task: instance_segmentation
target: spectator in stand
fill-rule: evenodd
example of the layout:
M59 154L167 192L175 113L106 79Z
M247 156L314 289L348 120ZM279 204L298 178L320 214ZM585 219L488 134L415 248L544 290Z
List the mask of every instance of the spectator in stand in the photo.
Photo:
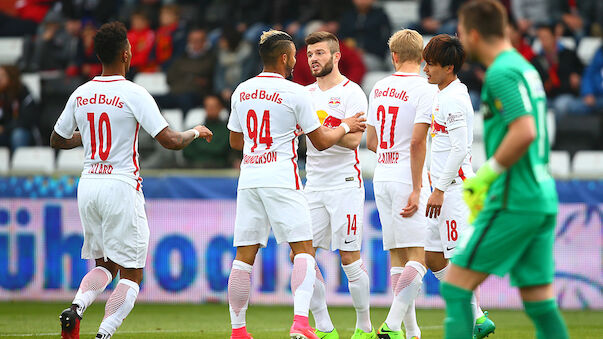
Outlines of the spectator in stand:
M242 34L233 27L227 26L223 28L221 36L218 43L217 62L214 77L214 91L219 94L224 102L229 103L233 91L240 83L254 75L256 66L251 57L253 49L249 42L242 39Z
M460 6L466 0L449 0L445 1L437 0L421 0L419 7L419 16L421 20L419 24L413 25L412 28L423 34L435 35L440 34L448 34L453 35L456 33L457 19L457 13Z
M595 54L590 64L586 68L583 74L581 85L581 100L577 101L570 109L569 113L578 114L603 114L603 46L601 46Z
M220 115L224 108L224 106L219 96L211 94L205 97L203 105L207 115L204 124L207 128L212 128L213 135L212 142L208 143L203 140L195 140L183 151L184 157L190 166L205 168L231 168L231 153L229 143L229 137L230 133L227 127L226 121L220 119Z
M512 16L517 23L520 32L525 33L531 33L534 27L549 22L551 19L551 1L547 0L511 0L511 12Z
M194 28L188 34L186 50L184 54L176 58L167 71L167 80L170 90L168 94L156 97L156 101L161 108L180 108L185 115L190 109L200 105L203 99L207 94L212 92L213 76L214 70L216 66L216 57L207 40L207 35L205 30L198 28Z
M18 68L14 66L0 66L0 147L9 147L13 150L19 147L31 145L33 138L33 131L35 127L37 110L36 104L28 89L22 84Z
M92 21L88 21L83 24L83 28L81 36L82 38L81 53L80 51L81 75L85 80L89 80L96 76L100 75L102 72L102 67L94 51L94 38L96 34L97 28Z
M187 37L185 24L180 19L180 6L173 4L162 6L160 11L159 20L160 25L157 30L155 46L154 52L155 56L155 61L161 68L164 72L168 69L175 58L181 55L185 51Z
M513 20L509 20L508 28L511 42L513 46L526 60L531 62L536 55L527 40L524 33L520 32L516 22Z
M342 74L352 81L359 84L362 82L366 69L364 62L360 54L354 49L348 46L340 40L339 45L340 46L341 58L339 62L339 69ZM307 60L307 48L305 45L299 48L296 54L297 61L294 68L293 77L293 81L304 86L314 83L316 79L311 73ZM321 26L317 26L315 31L327 31L333 33L332 26L327 23Z
M150 20L145 11L141 10L133 12L130 18L130 29L128 32L128 39L131 45L132 57L130 67L130 76L138 72L153 72L156 68L151 59L151 54L154 44L155 38L155 34L150 25Z
M581 76L583 69L582 63L574 51L564 46L558 41L558 37L555 34L555 25L539 25L536 30L538 38L542 45L542 50L532 61L537 70L539 70L550 105L558 116L565 115L570 109L578 97L580 89Z
M383 70L386 65L386 58L388 51L387 43L390 36L392 28L388 17L383 9L375 6L375 0L353 0L355 8L343 13L340 23L338 35L340 39L350 46L356 48L362 56L366 66L370 71Z
M42 25L42 33L36 37L33 43L32 55L30 57L26 50L23 57L27 59L27 65L23 68L29 71L37 71L58 70L62 71L66 69L73 53L71 52L74 50L72 42L74 37L70 36L63 27L63 19L60 13L56 12L50 12Z
M87 21L92 20L98 23L103 23L116 19L117 13L119 6L122 1L118 0L60 0L62 13L65 17L78 18Z

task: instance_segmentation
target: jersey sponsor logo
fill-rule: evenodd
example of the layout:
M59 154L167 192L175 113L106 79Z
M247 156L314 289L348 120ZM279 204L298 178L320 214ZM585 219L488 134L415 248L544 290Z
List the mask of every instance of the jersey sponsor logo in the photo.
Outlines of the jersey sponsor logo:
M446 126L440 124L435 121L435 116L432 115L431 134L432 137L434 137L439 133L447 134L448 132L446 128Z
M331 97L329 100L328 105L329 107L334 108L340 105L341 104L341 100L340 97Z
M374 98L384 97L388 97L398 99L404 101L408 101L409 98L406 91L404 90L399 91L395 88L389 88L385 89L386 90L375 89L374 94Z
M462 112L456 112L452 113L449 113L447 119L447 124L450 125L451 125L456 122L461 121L463 120L463 116L464 116Z
M243 159L243 163L246 164L265 164L275 162L277 161L277 154L275 151L271 151L273 152L270 152L258 155L244 155Z
M88 171L89 174L111 174L113 169L113 166L100 163L97 163L92 165L90 169Z
M264 90L260 90L256 89L255 91L251 93L241 92L240 95L240 100L241 102L252 99L266 100L280 104L282 103L282 98L281 98L279 93L271 93L271 94Z
M123 102L121 102L119 96L115 96L109 99L106 95L102 94L95 94L89 98L76 97L76 106L78 107L90 104L103 104L113 106L120 108L123 108Z
M378 163L383 164L397 164L399 160L399 156L400 157L398 152L383 152L385 153L380 153L378 157Z

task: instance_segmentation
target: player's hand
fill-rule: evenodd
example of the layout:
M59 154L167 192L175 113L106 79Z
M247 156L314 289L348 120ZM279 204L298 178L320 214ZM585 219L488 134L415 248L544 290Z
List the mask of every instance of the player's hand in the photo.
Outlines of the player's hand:
M405 206L400 214L400 215L405 218L411 217L418 210L418 206L420 197L420 191L415 191L413 190L409 196L408 201L406 207Z
M500 174L493 169L489 161L481 166L474 177L466 179L463 184L463 198L470 211L470 214L468 222L472 223L483 208L486 198L488 190L493 181L497 179Z
M213 133L207 127L200 125L198 125L193 128L199 132L199 138L203 138L204 139L208 142L211 142L213 135Z
M350 133L359 132L363 132L366 128L366 119L364 116L364 112L360 112L351 117L343 119L342 122L346 123L350 128Z
M426 212L425 216L431 218L435 218L439 216L441 212L441 208L443 203L444 197L444 192L436 188L435 188L428 200L427 205Z

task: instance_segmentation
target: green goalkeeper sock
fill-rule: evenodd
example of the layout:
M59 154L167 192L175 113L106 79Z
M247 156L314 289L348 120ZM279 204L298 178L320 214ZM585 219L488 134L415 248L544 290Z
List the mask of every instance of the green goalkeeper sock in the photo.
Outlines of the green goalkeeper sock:
M557 306L555 299L549 299L545 300L532 302L524 301L525 310L527 314L533 322L536 328L536 338L541 339L568 339L569 335L564 321Z
M446 303L446 316L444 325L445 333L445 339L471 339L473 335L474 318L471 303L473 292L453 285L443 281L440 285L440 292Z

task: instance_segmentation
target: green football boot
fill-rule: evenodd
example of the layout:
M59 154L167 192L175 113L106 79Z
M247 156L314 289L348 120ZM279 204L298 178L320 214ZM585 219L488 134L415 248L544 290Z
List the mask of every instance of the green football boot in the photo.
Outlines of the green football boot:
M315 334L321 339L339 339L339 335L336 329L334 329L330 332L324 332L320 331L317 329L315 329Z
M362 330L358 328L357 327L354 333L351 338L352 339L376 339L378 338L374 328L373 328L371 332L365 332Z
M379 339L405 339L405 334L403 330L396 331L390 330L385 321L377 331L377 335Z
M475 321L474 332L473 338L477 339L481 339L489 336L489 335L494 333L495 329L495 325L493 321L488 318L488 312L486 311L483 316L482 316Z

